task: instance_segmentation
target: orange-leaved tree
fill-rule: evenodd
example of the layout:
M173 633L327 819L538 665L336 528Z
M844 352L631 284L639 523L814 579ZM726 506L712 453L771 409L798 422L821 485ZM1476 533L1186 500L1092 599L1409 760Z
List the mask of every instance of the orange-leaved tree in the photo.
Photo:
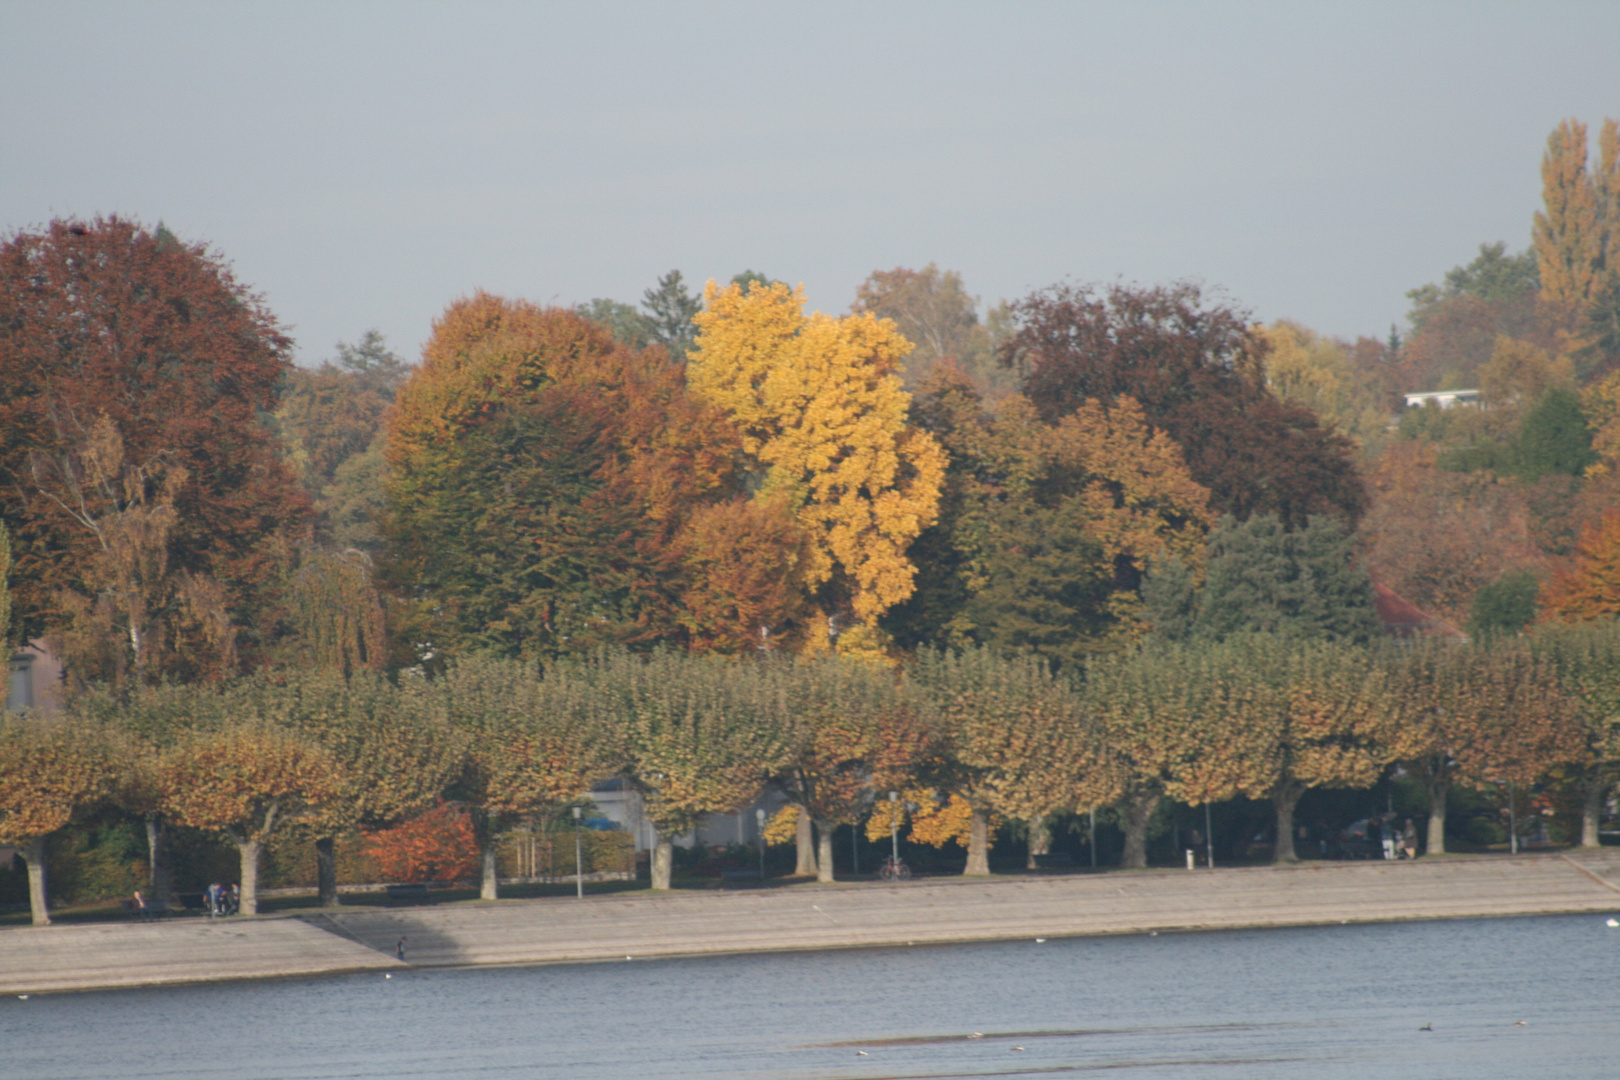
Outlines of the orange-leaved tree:
M366 842L363 853L373 860L385 880L397 882L456 881L473 875L478 862L478 847L468 810L446 803L441 804L397 824L363 834Z
M16 845L27 865L32 922L36 925L49 925L47 865L47 842L50 836L112 793L118 770L112 743L105 729L65 719L0 713L0 841Z
M1571 625L1550 624L1538 628L1530 638L1530 647L1556 669L1560 692L1570 701L1579 738L1584 742L1584 752L1572 762L1582 798L1582 847L1600 846L1600 816L1620 774L1620 620L1610 618L1590 620Z
M907 554L912 541L935 519L947 459L936 439L908 423L909 396L902 387L899 364L911 347L890 321L867 314L836 317L803 314L804 297L781 283L732 285L722 291L712 281L705 290L706 310L694 318L700 331L688 361L688 379L696 394L723 410L741 432L741 446L758 481L758 499L782 499L808 536L807 558L799 579L819 608L822 633L811 632L805 641L813 649L838 636L841 649L870 652L878 649L877 617L912 594L915 569Z
M1612 511L1583 529L1577 544L1573 565L1559 571L1543 586L1539 601L1544 620L1576 621L1620 615L1620 511Z
M256 915L258 876L264 844L278 830L316 812L339 792L341 779L337 765L318 745L287 730L251 720L241 720L218 729L193 733L168 752L159 771L163 809L173 820L190 827L221 832L237 847L240 859L240 912L245 915Z

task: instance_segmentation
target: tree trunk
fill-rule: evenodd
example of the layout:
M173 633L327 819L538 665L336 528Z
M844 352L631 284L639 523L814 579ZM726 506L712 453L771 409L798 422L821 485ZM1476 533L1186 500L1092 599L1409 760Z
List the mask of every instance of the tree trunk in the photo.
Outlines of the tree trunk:
M1444 832L1446 815L1447 795L1447 784L1435 782L1429 785L1430 803L1430 813L1427 831L1426 854L1443 854L1445 850Z
M1028 824L1028 856L1027 869L1038 869L1037 857L1050 854L1050 845L1051 835L1047 823L1047 815L1041 814L1032 818Z
M673 842L671 837L660 834L654 847L651 868L651 889L669 891L671 885L673 854Z
M1603 773L1594 768L1588 777L1585 786L1583 805L1581 848L1594 848L1600 846L1600 821L1609 786L1607 778Z
M498 900L497 848L496 837L487 833L481 839L480 847L481 865L481 879L480 900Z
M795 841L796 845L796 864L794 876L814 876L818 873L813 833L812 821L806 809L802 806L796 806L797 818Z
M335 850L335 837L325 836L316 839L315 844L317 865L318 895L319 905L323 907L339 907Z
M830 883L834 881L833 842L836 825L834 822L817 820L816 825L818 845L817 856L817 882Z
M968 854L963 876L982 876L989 875L988 854L990 844L988 811L975 808L972 812L970 824Z
M1276 836L1274 848L1274 861L1279 862L1299 862L1294 843L1294 812L1305 789L1302 784L1286 783L1273 793L1272 800L1276 817Z
M172 893L172 864L170 855L169 832L166 822L159 813L150 813L145 816L145 825L149 854L149 870L148 895L155 900L165 902L170 900Z
M249 916L257 914L257 892L259 871L263 845L261 841L255 840L238 841L240 861L239 904L239 914Z
M1148 825L1162 798L1162 793L1156 790L1137 792L1126 799L1123 805L1123 821L1125 837L1122 866L1126 868L1147 868L1146 846Z
M18 850L26 862L32 923L36 926L51 925L48 909L47 871L46 862L46 842L44 837L36 837L22 844Z

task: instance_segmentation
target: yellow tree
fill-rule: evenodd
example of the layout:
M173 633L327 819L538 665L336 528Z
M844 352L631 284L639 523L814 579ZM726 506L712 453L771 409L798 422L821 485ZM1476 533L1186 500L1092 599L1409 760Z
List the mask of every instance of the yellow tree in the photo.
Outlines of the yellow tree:
M46 857L48 836L68 825L78 814L111 793L116 776L115 761L101 730L52 718L0 714L0 840L17 846L27 865L33 925L49 925Z
M1539 601L1545 619L1571 622L1620 615L1620 511L1610 511L1601 520L1585 527L1577 543L1574 564L1559 572L1543 586Z
M726 412L741 431L744 451L755 464L759 498L784 498L810 539L801 577L834 635L845 612L853 621L840 648L873 644L879 615L911 595L916 568L907 556L910 544L936 517L947 458L937 440L907 423L911 398L902 387L898 364L911 348L891 321L864 314L836 318L817 313L806 317L802 292L777 283L720 289L711 281L705 292L707 310L695 317L700 332L687 364L691 389Z
M1587 127L1578 121L1567 118L1550 134L1542 165L1544 210L1535 213L1532 244L1537 256L1542 299L1558 305L1578 306L1591 299L1603 251L1597 194L1587 170Z
M238 722L217 730L192 735L170 750L158 773L164 811L174 820L189 827L223 832L238 849L240 860L240 912L245 915L256 915L258 876L264 845L275 831L316 813L339 792L341 778L336 764L322 749L288 731L252 722Z

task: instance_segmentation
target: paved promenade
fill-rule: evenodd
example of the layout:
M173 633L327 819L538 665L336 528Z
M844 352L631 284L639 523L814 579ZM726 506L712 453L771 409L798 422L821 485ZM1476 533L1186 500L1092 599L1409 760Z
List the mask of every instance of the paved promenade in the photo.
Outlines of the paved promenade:
M1291 867L1153 871L979 880L938 879L897 884L801 885L730 892L619 895L389 909L345 908L330 913L210 924L200 919L157 924L7 930L0 933L0 992L10 993L196 980L285 976L395 967L394 949L404 936L410 966L559 963L713 953L777 951L1146 932L1580 912L1620 913L1620 851L1585 854L1421 859L1414 862L1308 863Z

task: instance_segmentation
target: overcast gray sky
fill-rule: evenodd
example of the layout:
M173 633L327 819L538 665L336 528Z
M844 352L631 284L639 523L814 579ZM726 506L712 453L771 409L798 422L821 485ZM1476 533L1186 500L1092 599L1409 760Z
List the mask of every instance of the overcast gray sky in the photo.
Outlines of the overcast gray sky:
M292 330L308 363L375 326L413 360L439 310L473 288L567 305L602 295L631 302L671 267L698 281L751 269L806 286L813 307L844 311L871 270L938 262L989 303L1058 281L1201 279L1266 319L1289 316L1330 334L1382 336L1406 310L1404 292L1471 258L1482 240L1526 246L1546 136L1562 117L1620 117L1620 4L1333 4L591 3L45 4L0 0L0 224L10 231L63 215L123 214L214 245Z

